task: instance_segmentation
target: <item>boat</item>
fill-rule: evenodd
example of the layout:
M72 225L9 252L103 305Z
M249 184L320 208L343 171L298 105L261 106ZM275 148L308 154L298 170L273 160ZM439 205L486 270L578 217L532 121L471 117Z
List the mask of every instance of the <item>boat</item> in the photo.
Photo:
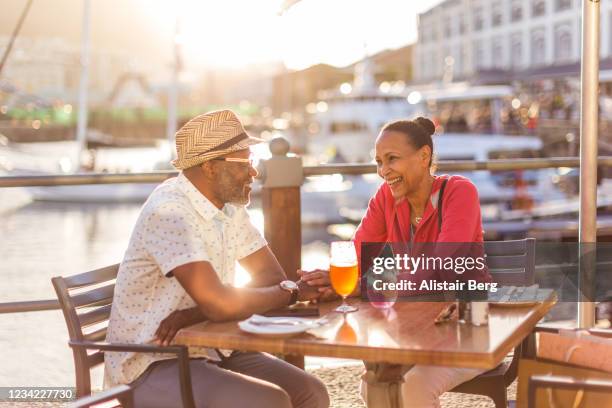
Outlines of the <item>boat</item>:
M335 162L344 162L361 163L370 162L373 158L373 142L382 125L391 121L412 116L417 113L415 108L407 102L405 95L401 92L403 88L386 92L381 91L374 78L374 64L367 58L355 65L353 84L344 83L339 88L322 92L318 101L305 106L308 114L307 127L311 133L306 136L306 154L315 157L318 163Z
M5 137L0 143L0 171L9 176L30 176L68 174L73 174L82 169L76 162L80 146L74 141L42 142L38 143L11 143ZM34 187L24 187L23 190L27 192L33 201L100 203L144 202L159 183L124 183L122 184L110 184ZM162 146L157 148L104 148L95 150L95 161L91 161L91 151L88 171L99 173L126 172L143 172L164 169L163 164L169 164L169 150Z
M433 138L435 159L440 161L453 160L480 161L485 162L492 159L505 159L539 157L543 146L541 139L536 136L521 134L521 127L511 120L511 112L516 106L513 89L508 86L473 86L467 83L433 84L385 92L375 83L373 66L369 58L356 65L353 86L342 85L339 89L326 92L316 104L311 120L318 132L310 136L307 142L307 151L319 162L372 162L375 137L383 125L393 120L423 116L431 118L438 127ZM494 173L487 171L475 171L459 173L472 180L478 188L485 220L500 220L503 212L555 200L562 200L567 196L553 182L558 173L553 169L514 172L510 171ZM336 182L348 181L355 186L345 194L353 195L352 203L339 206L345 214L361 212L380 183L380 179L369 177L361 179L346 176Z
M432 119L440 131L446 133L512 135L520 135L525 133L526 129L520 121L518 111L522 107L519 99L515 97L515 91L511 86L501 85L472 85L466 82L454 82L450 83L434 84L414 88L407 95L406 99L416 112L424 112L426 116Z

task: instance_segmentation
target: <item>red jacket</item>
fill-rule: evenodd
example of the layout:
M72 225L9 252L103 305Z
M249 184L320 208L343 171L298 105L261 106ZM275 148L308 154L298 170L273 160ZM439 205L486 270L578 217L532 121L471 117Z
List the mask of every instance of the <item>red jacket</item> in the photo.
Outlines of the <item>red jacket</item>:
M422 220L416 228L411 242L423 242L432 243L447 242L452 243L483 242L483 233L479 199L477 190L473 183L465 177L443 175L434 177L431 197L426 206ZM361 242L410 242L410 206L407 200L396 201L392 195L390 187L384 182L370 200L367 211L356 231L354 238L358 258L361 254ZM441 186L444 179L448 179L443 195L442 206L442 226L440 231L438 225L438 197ZM479 281L490 281L490 276L486 270L473 277Z

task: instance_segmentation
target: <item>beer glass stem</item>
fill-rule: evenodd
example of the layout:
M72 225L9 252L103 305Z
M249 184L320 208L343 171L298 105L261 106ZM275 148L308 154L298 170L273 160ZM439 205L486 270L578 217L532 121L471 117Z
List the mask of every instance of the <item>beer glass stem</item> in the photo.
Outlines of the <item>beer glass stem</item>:
M335 311L344 314L357 311L358 309L357 307L349 305L346 300L347 296L346 295L342 295L342 304L335 309Z

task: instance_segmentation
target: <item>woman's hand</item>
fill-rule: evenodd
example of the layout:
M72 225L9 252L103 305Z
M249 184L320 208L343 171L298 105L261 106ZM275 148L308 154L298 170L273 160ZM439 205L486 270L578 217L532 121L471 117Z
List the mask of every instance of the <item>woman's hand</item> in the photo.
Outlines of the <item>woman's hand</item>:
M329 276L329 270L316 269L312 271L297 270L297 274L303 282L310 286L316 286L320 294L318 301L330 301L339 298L339 297L332 288Z
M177 332L181 329L207 319L205 317L197 307L193 307L195 308L174 311L163 320L161 322L155 333L155 344L162 346L169 346Z
M305 282L310 286L330 286L329 270L316 269L311 271L297 270L297 274L300 279Z

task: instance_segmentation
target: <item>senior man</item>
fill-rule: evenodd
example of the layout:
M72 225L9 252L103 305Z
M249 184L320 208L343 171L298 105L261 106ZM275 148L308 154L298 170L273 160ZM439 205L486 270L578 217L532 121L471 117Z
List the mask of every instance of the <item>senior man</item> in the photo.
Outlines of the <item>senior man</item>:
M172 163L181 173L160 185L147 200L136 223L118 274L106 341L143 344L158 340L167 343L174 333L160 333L160 323L170 317L181 321L179 326L206 318L213 321L236 320L318 296L318 292L302 282L287 281L285 273L264 239L251 222L245 208L249 202L250 186L257 173L251 160L249 146L264 141L247 134L237 116L227 109L199 115L188 122L176 133L177 159ZM190 351L190 367L196 407L328 407L329 399L325 386L316 378L281 360L263 353L234 352L224 357L214 350L202 349L196 354ZM181 405L177 360L167 356L136 353L107 352L105 362L105 385L128 384L133 385L136 406L168 408ZM232 287L236 260L251 274L252 280L247 288Z

